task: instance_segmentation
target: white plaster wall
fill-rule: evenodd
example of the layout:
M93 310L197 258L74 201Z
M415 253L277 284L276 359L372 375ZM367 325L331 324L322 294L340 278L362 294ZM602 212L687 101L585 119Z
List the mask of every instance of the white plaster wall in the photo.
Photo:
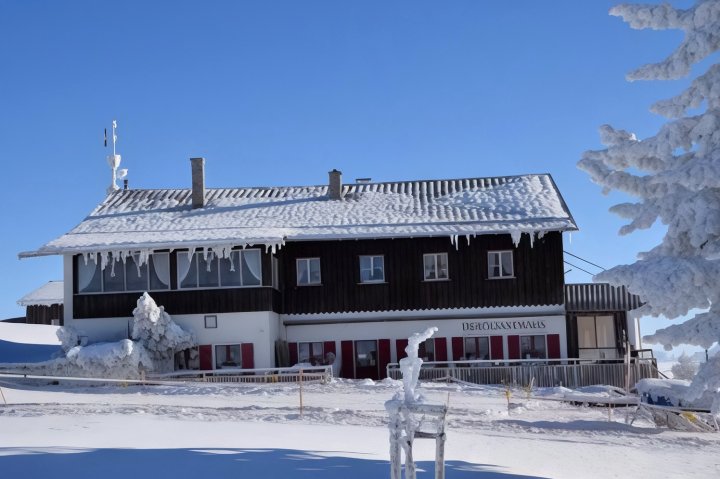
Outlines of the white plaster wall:
M412 334L434 326L439 329L434 337L446 337L448 341L448 359L453 357L451 338L481 336L502 335L504 356L508 360L508 350L507 335L547 334L558 334L560 338L560 353L563 358L567 358L567 341L565 316L528 316L515 318L479 319L474 318L406 321L367 322L306 325L294 325L287 322L286 329L288 342L337 341L336 348L341 355L339 340L358 340L391 339L391 361L397 361L397 354L395 340L407 338ZM545 328L516 329L503 331L463 331L463 323L470 322L486 322L488 321L521 321L536 322L541 321L545 322Z
M245 312L241 313L213 313L217 318L217 328L205 328L205 314L183 315L172 315L173 320L186 330L194 332L197 336L199 344L204 345L233 344L250 342L254 344L253 348L254 354L254 367L259 368L267 368L274 367L274 356L275 340L280 339L278 314L271 312Z

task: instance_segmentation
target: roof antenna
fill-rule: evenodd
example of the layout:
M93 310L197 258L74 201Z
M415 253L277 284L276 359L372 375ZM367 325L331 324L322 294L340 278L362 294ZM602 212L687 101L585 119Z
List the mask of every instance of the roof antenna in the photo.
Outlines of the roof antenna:
M117 120L112 120L112 138L113 154L107 156L107 161L112 171L112 178L110 186L107 189L107 195L119 189L116 183L117 179L123 179L127 176L128 170L126 169L119 169L121 161L121 155L116 153L116 146L117 136L116 132L117 126ZM107 147L107 129L105 129L104 145Z

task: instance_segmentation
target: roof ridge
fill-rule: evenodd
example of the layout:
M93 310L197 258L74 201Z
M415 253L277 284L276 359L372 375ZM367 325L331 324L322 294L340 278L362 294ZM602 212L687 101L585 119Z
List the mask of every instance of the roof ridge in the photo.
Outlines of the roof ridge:
M551 173L527 173L529 174L486 176L478 176L454 178L439 178L415 179L388 181L368 182L356 183L358 182L343 183L343 186L370 185L387 185L417 183L444 182L454 182L476 180L508 180L517 178L536 177L546 176L552 178ZM244 189L261 190L302 188L327 188L328 184L318 184L314 185L285 185L263 186L232 186L206 187L206 190L240 190ZM117 194L127 194L127 192L182 191L189 191L192 187L168 187L164 188L134 188L125 190L121 189L113 191L108 197Z

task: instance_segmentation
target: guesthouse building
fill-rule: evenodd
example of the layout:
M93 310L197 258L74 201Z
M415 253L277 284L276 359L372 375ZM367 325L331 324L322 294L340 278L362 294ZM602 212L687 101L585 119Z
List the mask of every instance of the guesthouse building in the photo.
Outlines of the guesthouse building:
M64 259L64 325L75 327L92 342L126 339L136 300L146 290L180 325L196 334L200 347L177 367L205 369L278 367L299 362L322 363L332 353L338 360L343 378L377 378L385 376L385 365L400 359L409 335L435 325L439 332L421 347L421 355L429 360L563 358L575 353L573 340L568 339L563 267L563 233L578 229L553 179L547 174L441 180L343 183L340 171L330 171L327 184L312 186L205 188L204 159L192 158L192 189L115 189L74 229L41 247L19 256L61 255Z

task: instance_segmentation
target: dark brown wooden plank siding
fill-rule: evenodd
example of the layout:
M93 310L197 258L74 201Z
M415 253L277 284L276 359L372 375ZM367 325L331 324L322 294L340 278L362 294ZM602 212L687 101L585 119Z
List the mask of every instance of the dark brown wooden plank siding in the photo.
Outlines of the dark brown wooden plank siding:
M26 322L29 324L41 324L50 325L52 319L60 319L60 325L64 325L64 309L62 304L54 304L49 306L41 305L31 305L26 307Z
M541 239L536 239L531 249L527 235L523 235L519 247L515 248L509 235L488 235L471 238L469 245L463 236L457 250L447 237L429 238L300 242L287 243L278 253L281 291L272 290L272 268L269 253L262 254L263 287L255 288L192 290L151 292L155 300L171 314L193 314L250 311L272 311L289 314L508 306L563 304L562 237L560 233L548 233ZM74 295L74 317L79 318L130 316L140 293ZM487 279L487 252L492 250L513 250L515 278L507 279ZM385 264L385 283L360 284L359 259L360 255L383 255ZM423 282L423 254L447 252L450 280ZM322 284L315 286L296 286L296 258L320 257ZM174 253L171 257L171 270L174 278L176 270Z
M504 306L563 304L562 238L560 233L550 233L530 247L528 237L524 235L519 247L515 248L509 235L479 236L470 240L470 244L462 237L457 251L447 237L429 238L287 243L282 251L285 313L310 313ZM488 250L514 250L515 279L487 279L487 254ZM423 254L448 252L449 281L423 282ZM360 255L385 255L385 283L360 284L359 259ZM296 258L321 257L322 286L296 286Z
M205 314L247 311L276 311L280 303L278 292L269 287L237 288L203 290L159 291L151 292L151 295L158 305L162 305L170 315L181 314ZM128 293L75 295L73 302L73 313L75 318L130 317L136 306L136 302L142 293Z

